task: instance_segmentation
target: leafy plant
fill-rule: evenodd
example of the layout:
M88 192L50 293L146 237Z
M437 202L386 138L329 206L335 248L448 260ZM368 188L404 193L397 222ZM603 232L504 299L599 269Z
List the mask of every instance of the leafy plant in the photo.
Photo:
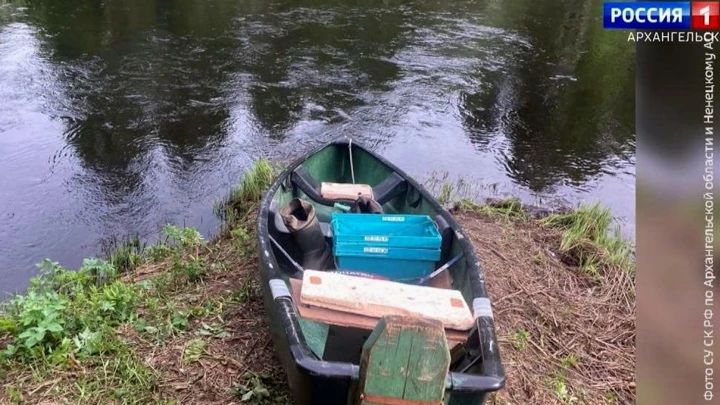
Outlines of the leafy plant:
M189 316L186 311L176 310L173 302L167 302L166 307L160 307L158 299L153 297L146 300L145 304L145 317L134 320L133 324L136 330L150 335L155 339L160 340L168 336L174 336L179 332L187 329L189 325Z
M172 249L167 245L163 243L158 243L158 244L150 246L145 249L145 254L151 262L157 262L167 257L172 253Z
M197 333L198 335L205 336L209 336L217 338L224 338L229 336L229 335L220 324L214 323L209 325L203 322L201 329Z
M192 339L187 345L183 353L183 362L186 364L192 363L198 361L205 351L207 344L204 340L200 339Z
M245 280L237 295L224 291L212 300L204 300L191 293L188 302L176 305L179 300L189 297L183 293L200 290L186 282L200 280L210 272L224 272L231 262L217 259L215 245L205 248L205 241L197 230L169 225L165 227L166 241L146 249L137 238L128 241L112 252L104 250L109 260L87 258L76 271L63 268L59 263L48 260L39 263L40 275L32 280L26 293L0 304L0 380L20 376L18 386L7 384L0 397L22 403L41 389L41 396L60 398L79 403L118 403L123 402L158 403L158 372L145 365L134 345L165 345L169 334L189 340L183 351L183 362L190 363L198 361L207 350L208 339L228 337L221 319L224 307L234 299L250 300L257 296L257 285L251 280ZM236 391L244 402L267 405L285 403L285 397L270 396L263 375L248 374ZM272 168L267 164L267 171L261 166L245 177L241 198L260 194L272 179ZM251 249L252 237L246 227L231 234L239 248ZM245 200L247 207L227 206L235 220L247 220L249 211L258 201ZM122 273L142 265L148 265L137 278L121 277ZM203 318L209 323L191 324L191 317ZM212 323L207 319L218 319L220 323ZM171 259L152 266L164 258ZM139 333L132 333L133 325ZM192 328L192 333L183 333Z
M530 333L529 332L525 330L521 330L521 331L516 332L512 340L512 344L515 349L519 350L523 350L526 348L526 344L530 337Z
M173 262L173 266L172 271L177 275L179 275L185 279L189 282L195 282L199 280L204 277L206 272L204 267L204 263L199 259L192 259L188 261L185 261L177 257Z
M251 237L248 231L243 227L238 227L231 230L230 233L235 246L242 254L247 254L255 248L252 243Z
M176 311L172 313L172 314L170 323L174 329L180 330L184 330L188 327L189 323L189 319L187 313L180 311Z
M6 388L5 393L10 401L13 403L23 403L23 396L20 390L13 386L10 386Z
M546 256L540 251L537 252L532 255L532 259L533 263L540 265L544 264L546 261Z
M249 372L244 375L244 382L231 390L231 393L236 396L240 397L241 401L245 403L258 405L265 404L270 397L270 393L263 383L264 376L253 372Z
M104 334L98 331L92 333L88 327L84 331L75 336L72 340L76 350L79 354L87 356L100 353L102 348L103 340L105 338Z
M35 277L30 280L30 290L35 291L42 291L49 290L61 293L70 292L74 289L80 288L84 288L92 282L89 272L81 268L76 272L72 272L65 269L57 262L54 262L48 259L45 259L36 265L40 272L39 276Z
M245 228L240 227L238 228L232 229L230 232L232 238L238 242L243 244L249 241L250 237L248 233Z
M80 272L86 271L95 281L97 285L114 280L116 278L117 274L115 267L108 261L95 258L91 258L89 259L84 259Z
M92 354L98 351L97 347L101 336L98 331L107 326L113 326L131 319L135 316L138 297L136 286L116 280L117 274L114 267L107 261L99 259L86 259L80 269L73 271L62 268L58 263L46 260L40 263L41 275L33 280L26 294L14 298L6 307L1 325L12 337L12 341L5 347L4 356L30 359L49 355L56 360L61 360L72 351L81 354Z
M568 404L573 403L578 401L578 397L572 394L568 388L566 382L561 378L556 378L553 384L553 392L556 397L562 402Z
M0 336L4 333L12 334L16 333L18 325L16 320L9 316L0 316Z
M135 309L137 305L138 295L135 287L126 283L116 281L103 287L97 294L93 295L91 299L92 305L101 315L101 317L112 324L123 322L131 319L135 314Z
M202 236L196 229L187 227L179 227L169 224L164 226L164 232L169 242L183 247L196 246L204 242L204 240Z
M140 332L144 332L153 335L158 333L158 328L154 326L151 325L146 319L142 318L137 318L139 319L135 320L134 325L135 329Z
M567 384L566 380L566 376L567 368L564 368L557 373L556 373L551 386L554 395L557 399L563 403L570 404L578 401L580 399L570 389ZM574 360L568 360L571 362Z
M47 291L40 293L29 291L27 295L14 297L13 304L17 309L19 322L18 332L16 339L25 349L31 349L37 346L48 347L62 340L66 322L63 314L68 305L68 300L54 291Z

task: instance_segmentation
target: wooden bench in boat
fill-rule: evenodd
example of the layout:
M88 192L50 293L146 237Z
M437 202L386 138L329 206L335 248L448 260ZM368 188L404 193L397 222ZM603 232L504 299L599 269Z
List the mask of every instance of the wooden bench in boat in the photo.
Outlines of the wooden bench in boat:
M291 278L291 288L294 301L301 316L307 319L336 325L373 330L381 318L388 315L409 316L440 321L446 329L447 339L454 343L463 343L467 340L468 332L474 325L474 319L469 307L458 290L411 285L395 282L358 277L329 272L306 270L302 281Z
M373 191L371 186L366 184L335 183L321 182L321 197L332 200L355 200L360 196L364 196L369 199L373 199Z

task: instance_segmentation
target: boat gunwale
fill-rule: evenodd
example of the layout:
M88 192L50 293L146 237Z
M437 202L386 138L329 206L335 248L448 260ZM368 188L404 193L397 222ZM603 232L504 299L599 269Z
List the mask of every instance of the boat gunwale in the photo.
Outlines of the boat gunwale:
M267 272L267 282L278 279L285 283L290 274L282 274L269 239L268 216L271 202L280 187L307 158L327 148L349 145L363 150L403 178L412 187L445 219L456 234L455 237L466 257L466 269L470 281L472 294L472 304L479 299L489 303L485 281L484 272L476 253L466 233L451 213L447 210L431 195L427 189L402 170L381 156L365 147L360 143L342 138L331 141L303 154L287 166L276 178L263 197L258 211L257 224L257 239L262 270ZM299 326L298 315L289 291L276 293L271 286L263 286L264 293L272 292L272 301L276 307L265 310L278 312L291 357L298 369L308 374L324 377L357 380L359 376L359 366L348 362L325 361L317 358L309 347ZM474 313L479 339L479 348L482 356L481 373L449 372L446 382L446 390L457 392L489 393L504 388L506 378L499 351L493 317L491 311L485 311L481 314Z

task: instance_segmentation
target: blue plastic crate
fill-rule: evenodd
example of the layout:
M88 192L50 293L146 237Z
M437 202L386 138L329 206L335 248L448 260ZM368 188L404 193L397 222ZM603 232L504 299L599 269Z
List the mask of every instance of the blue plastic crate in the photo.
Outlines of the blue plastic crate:
M376 246L399 247L422 249L439 249L441 242L441 237L435 224L428 215L404 215L344 213L332 213L332 223L335 245L355 244L367 246Z
M433 271L436 263L440 258L440 249L415 249L396 247L383 247L346 244L334 246L334 252L339 269L358 271L383 276L393 280L411 279L423 277Z

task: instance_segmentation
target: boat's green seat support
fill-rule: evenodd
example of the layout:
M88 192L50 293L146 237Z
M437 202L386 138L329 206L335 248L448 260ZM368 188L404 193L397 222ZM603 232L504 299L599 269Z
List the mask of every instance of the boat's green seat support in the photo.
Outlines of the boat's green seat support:
M359 395L353 405L382 405L405 404L439 405L443 402L450 362L450 355L442 322L428 319L396 316L387 316L382 318L364 345L360 365Z
M320 193L321 187L320 182L316 179L300 164L291 174L290 179L292 185L300 190L315 202L332 207L336 201L324 198ZM394 172L381 182L373 187L373 192L374 200L382 205L388 202L407 191L408 185L406 180L398 174Z

